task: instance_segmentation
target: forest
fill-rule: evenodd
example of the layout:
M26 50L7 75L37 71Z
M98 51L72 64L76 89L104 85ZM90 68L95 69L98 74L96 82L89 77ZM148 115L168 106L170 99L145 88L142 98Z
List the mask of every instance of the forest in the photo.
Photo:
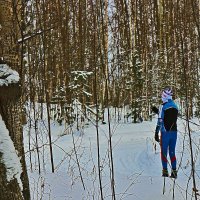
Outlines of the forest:
M173 97L179 106L180 115L186 123L185 131L189 136L188 142L190 151L191 174L190 178L193 182L194 199L197 200L198 192L195 180L195 156L192 147L193 140L191 134L190 122L195 118L198 127L200 112L200 71L200 0L194 0L60 0L0 0L0 70L7 66L18 73L20 81L9 84L0 84L0 112L19 157L23 170L22 182L24 190L21 195L18 189L13 191L13 183L16 187L17 181L7 184L8 188L0 179L0 186L5 189L1 191L0 199L33 199L29 189L28 172L26 163L30 163L30 170L37 168L39 174L43 174L45 149L48 145L48 153L52 174L56 171L54 146L55 138L53 124L65 128L64 135L69 134L73 137L72 146L83 188L85 189L81 168L78 149L72 133L81 132L84 126L94 125L97 145L97 171L99 182L99 196L88 197L88 199L117 199L115 189L113 148L112 139L112 122L121 123L143 124L155 118L151 109L153 105L158 106L161 102L161 94L164 87L169 86L173 89ZM110 172L111 196L106 198L102 181L101 157L99 128L101 124L108 125L108 160ZM5 167L1 161L3 152L0 147L0 173ZM17 195L5 197L7 191ZM36 196L35 199L48 199ZM0 80L8 77L1 75ZM195 142L195 147L200 148Z

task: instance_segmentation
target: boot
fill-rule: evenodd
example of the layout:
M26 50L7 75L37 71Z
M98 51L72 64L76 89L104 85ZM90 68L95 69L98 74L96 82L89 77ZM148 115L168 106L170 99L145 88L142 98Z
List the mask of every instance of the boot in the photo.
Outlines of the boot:
M162 176L164 177L168 177L169 176L168 171L167 169L163 169L162 172Z
M176 169L172 169L171 174L172 175L169 177L174 178L176 179L177 177L177 170Z

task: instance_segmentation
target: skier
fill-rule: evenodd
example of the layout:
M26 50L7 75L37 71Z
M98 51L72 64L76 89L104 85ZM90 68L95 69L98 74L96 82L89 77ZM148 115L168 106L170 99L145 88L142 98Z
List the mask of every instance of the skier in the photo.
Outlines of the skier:
M163 90L162 95L162 100L163 104L160 106L157 124L155 132L155 141L160 142L161 150L161 158L163 170L162 171L162 176L164 177L168 177L168 171L167 166L168 162L167 158L168 148L169 150L169 154L171 162L171 167L172 169L171 174L171 178L177 178L176 161L175 149L177 137L177 125L178 109L176 105L172 99L172 91L170 87L168 87ZM161 135L159 139L159 136L159 132L161 132Z

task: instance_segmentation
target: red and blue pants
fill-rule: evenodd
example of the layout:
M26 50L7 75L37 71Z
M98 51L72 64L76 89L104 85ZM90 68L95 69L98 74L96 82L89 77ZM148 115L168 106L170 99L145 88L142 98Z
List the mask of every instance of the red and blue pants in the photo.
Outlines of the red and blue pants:
M167 169L168 159L167 160L168 150L169 152L169 153L171 164L172 169L176 169L176 159L175 150L177 138L177 132L175 131L168 131L166 132L161 132L161 144L160 142L161 148L161 157L163 169Z

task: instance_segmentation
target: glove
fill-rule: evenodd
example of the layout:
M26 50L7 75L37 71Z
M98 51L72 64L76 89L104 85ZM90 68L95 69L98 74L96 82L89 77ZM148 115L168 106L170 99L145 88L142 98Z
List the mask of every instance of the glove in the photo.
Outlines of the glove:
M158 133L156 132L154 137L157 142L160 142Z
M151 109L153 113L158 114L159 114L159 109L156 107L154 106L153 105Z

